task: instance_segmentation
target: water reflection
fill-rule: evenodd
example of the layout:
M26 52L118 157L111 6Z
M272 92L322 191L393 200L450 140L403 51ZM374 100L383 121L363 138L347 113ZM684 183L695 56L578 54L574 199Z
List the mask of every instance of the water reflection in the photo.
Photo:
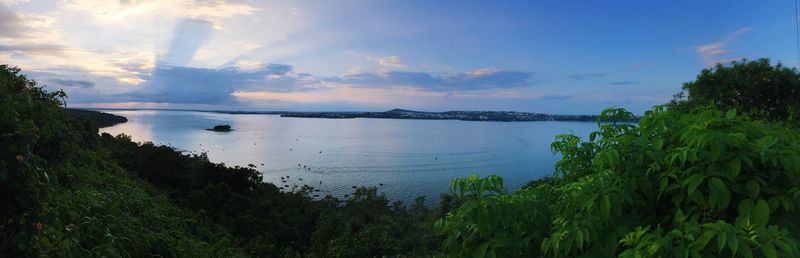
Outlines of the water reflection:
M270 115L237 115L182 111L105 111L127 117L129 122L100 130L113 134L126 133L137 141L150 141L194 153L207 152L211 161L224 163L230 166L254 164L264 175L265 180L288 189L305 185L320 187L322 194L329 193L339 197L352 193L352 186L377 186L391 198L408 201L419 195L426 195L430 204L438 200L439 193L447 191L450 179L475 173L483 175L492 174L503 176L508 187L514 190L529 180L552 174L552 167L557 158L550 152L549 145L556 134L569 133L585 136L597 126L593 123L567 122L479 122L375 119L320 119L286 118ZM230 124L235 131L223 133L204 130L218 124Z

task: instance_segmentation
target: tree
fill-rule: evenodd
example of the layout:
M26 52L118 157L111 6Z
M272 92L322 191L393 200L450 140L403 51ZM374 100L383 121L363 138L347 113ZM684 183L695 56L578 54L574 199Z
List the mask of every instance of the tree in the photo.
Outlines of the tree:
M685 111L695 107L702 106L712 103L724 112L730 109L735 109L741 113L746 113L756 118L766 119L772 121L797 121L800 114L800 72L795 68L784 67L781 63L772 65L768 59L761 59L754 61L749 61L734 62L729 65L718 64L714 67L702 70L695 81L684 83L682 92L676 95L671 104L675 107L680 107Z

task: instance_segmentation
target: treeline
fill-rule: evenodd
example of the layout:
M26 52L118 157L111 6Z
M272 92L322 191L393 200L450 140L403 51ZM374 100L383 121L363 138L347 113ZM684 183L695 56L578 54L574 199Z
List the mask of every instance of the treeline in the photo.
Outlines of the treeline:
M80 109L68 108L63 109L69 114L76 117L80 119L91 121L96 127L100 128L112 126L117 124L124 123L128 121L125 117L102 112Z

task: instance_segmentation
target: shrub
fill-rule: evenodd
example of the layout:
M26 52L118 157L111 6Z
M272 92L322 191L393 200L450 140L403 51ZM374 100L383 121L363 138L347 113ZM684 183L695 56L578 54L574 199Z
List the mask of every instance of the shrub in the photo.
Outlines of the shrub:
M536 256L555 257L651 257L680 256L703 257L730 256L795 257L799 256L797 239L800 187L800 134L795 130L777 124L755 121L730 109L725 114L712 107L700 108L690 112L682 113L659 106L645 113L638 125L601 123L599 131L592 133L586 142L573 135L560 135L552 145L553 151L564 155L557 164L555 178L508 195L503 189L502 179L496 177L459 179L452 182L451 192L464 200L464 205L435 224L436 232L444 236L443 251L451 256L526 257ZM604 110L603 116L627 114L623 109Z

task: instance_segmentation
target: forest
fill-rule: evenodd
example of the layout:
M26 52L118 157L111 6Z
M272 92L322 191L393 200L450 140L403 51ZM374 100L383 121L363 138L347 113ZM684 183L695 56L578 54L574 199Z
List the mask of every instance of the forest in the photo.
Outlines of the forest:
M89 116L74 115L65 109L67 97L63 91L51 91L25 76L19 68L0 65L0 214L0 257L98 257L535 257L799 257L800 209L800 71L764 60L740 61L703 69L694 81L687 82L673 100L637 116L614 106L598 115L598 130L585 139L572 135L557 135L550 148L562 157L550 177L534 180L515 192L506 189L500 176L454 178L436 208L425 207L423 197L410 204L390 201L375 188L359 188L349 199L311 198L312 188L283 193L275 185L263 182L260 172L248 167L231 167L210 162L204 155L186 155L168 146L134 142L126 135L98 134L98 124Z

